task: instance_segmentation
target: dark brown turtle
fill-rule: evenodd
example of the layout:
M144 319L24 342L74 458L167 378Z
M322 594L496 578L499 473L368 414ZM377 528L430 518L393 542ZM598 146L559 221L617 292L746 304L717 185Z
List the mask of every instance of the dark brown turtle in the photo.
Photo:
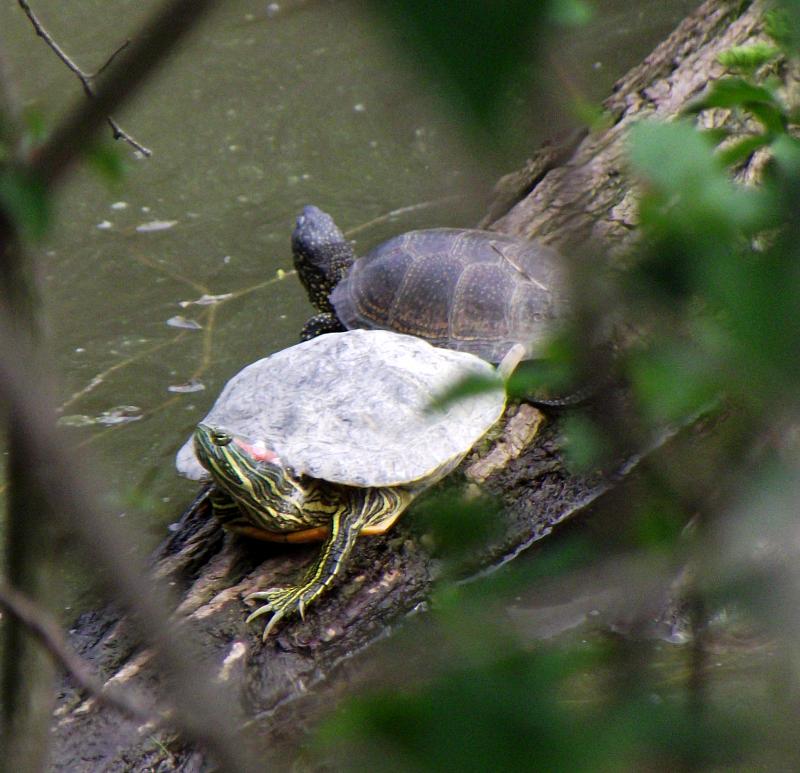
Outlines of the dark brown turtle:
M437 346L469 352L491 362L498 363L514 344L523 343L527 358L537 358L555 326L566 314L567 306L557 252L541 244L490 231L448 228L413 231L394 237L357 260L353 249L328 214L313 206L306 206L298 218L292 237L294 264L314 306L320 311L305 324L301 336L304 341L322 333L356 328L383 329L418 336Z

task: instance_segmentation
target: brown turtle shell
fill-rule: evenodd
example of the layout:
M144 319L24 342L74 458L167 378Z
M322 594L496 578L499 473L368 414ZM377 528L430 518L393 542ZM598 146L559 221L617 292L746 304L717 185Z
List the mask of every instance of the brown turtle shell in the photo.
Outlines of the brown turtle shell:
M344 279L335 287L330 297L337 316L346 328L386 329L421 337L438 346L471 353L491 362L498 362L515 343L523 343L528 358L537 358L545 340L552 334L554 325L565 316L567 306L557 252L541 244L490 231L442 228L407 232L380 245L355 262Z

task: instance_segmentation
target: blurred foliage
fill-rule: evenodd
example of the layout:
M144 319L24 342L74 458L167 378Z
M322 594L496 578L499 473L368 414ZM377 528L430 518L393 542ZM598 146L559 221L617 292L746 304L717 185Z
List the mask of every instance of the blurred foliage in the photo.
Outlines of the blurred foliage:
M383 23L388 37L407 57L462 120L462 125L477 143L486 143L489 136L501 135L505 113L502 107L515 86L530 79L531 72L540 73L540 66L532 70L532 64L541 64L539 59L549 28L582 24L592 17L592 5L584 0L475 0L466 3L461 0L374 0L371 4L375 14Z
M23 172L9 165L0 170L0 206L11 215L14 221L20 228L24 237L33 240L40 239L46 231L50 220L49 203L43 187L39 182Z
M764 19L764 31L777 44L790 55L800 49L800 4L795 0L781 0L766 12Z
M6 119L7 126L3 125L4 116L0 112L0 207L9 213L24 239L35 241L41 239L46 232L51 220L50 204L43 186L29 174L19 160L29 158L41 144L48 132L44 117L38 110L29 109L22 112L20 127Z
M461 112L473 118L472 124L484 129L494 126L499 102L507 85L521 75L528 60L532 41L534 46L547 12L553 4L551 0L541 3L531 3L526 0L478 0L468 3L457 0L442 0L432 3L427 0L378 0L374 5L375 12L384 16L397 41L415 62L419 62L443 95Z
M607 458L611 450L605 434L598 425L581 412L576 412L564 418L562 435L563 441L563 449L568 467L575 472L583 472L592 470L600 459Z
M43 185L26 171L23 165L14 163L11 150L0 142L0 206L8 212L20 229L23 239L37 241L44 237L52 221L51 202ZM124 178L126 167L123 155L119 148L108 142L101 142L88 149L83 155L88 165L108 186L118 186ZM35 110L28 110L23 115L23 130L20 135L16 152L20 158L25 159L35 154L47 136L48 126L42 114Z
M633 489L618 496L614 539L602 538L589 521L590 541L546 545L534 558L464 591L447 586L433 599L439 638L429 642L420 674L411 669L401 687L350 700L321 730L316 757L340 769L425 770L530 770L795 769L799 762L793 730L800 680L794 655L800 624L794 554L781 552L788 541L796 545L800 374L800 220L800 140L795 136L800 114L785 86L785 73L799 64L800 0L787 0L766 13L764 27L771 40L730 48L717 59L730 73L714 83L683 117L669 123L643 122L632 130L628 142L630 182L638 187L641 237L605 293L624 322L641 333L610 368L630 385L625 397L588 410L571 412L562 422L567 459L573 470L590 472L631 441L650 437L667 423L692 427L700 415L714 425L713 441L702 455L652 460ZM455 6L397 2L386 9L406 31L407 43L471 110L482 129L489 126L506 79L515 77L515 63L555 16L575 10L561 4L476 3L466 9L466 34L453 44L453 31L463 29ZM652 573L665 570L661 586L674 582L670 624L685 669L664 683L659 654L642 621L633 624L627 637L585 632L581 643L533 644L514 630L507 606L597 566L616 571L632 563L639 568L624 580L631 615ZM490 538L490 512L481 521L482 500L464 504L445 495L427 500L422 517L440 556L462 559L475 540ZM593 368L580 344L568 336L554 343L548 363L515 374L507 388L522 397L546 385L558 391ZM712 637L743 638L745 667L736 678L711 673ZM775 667L742 677L767 638L774 637ZM462 384L449 399L479 387ZM507 49L497 42L504 27L509 35Z
M469 376L461 379L455 383L433 399L428 410L438 411L459 400L473 395L477 395L500 390L502 386L498 378L494 377L490 374L485 377L480 375Z
M568 331L547 343L542 359L522 360L507 379L504 387L509 399L568 405L581 401L585 387L580 367L580 357L574 336ZM432 401L430 410L439 410L460 399L496 390L500 387L497 378L476 375L466 377L455 383Z
M38 110L32 108L23 111L23 130L19 138L20 146L20 154L24 157L29 157L46 139L49 129L47 121L43 113Z
M461 576L465 570L464 564L474 560L475 550L501 536L501 520L497 517L501 504L484 493L463 495L463 486L456 486L451 484L438 487L424 497L415 507L414 528L421 533L423 542L433 555L444 560L451 576Z
M750 45L734 46L718 55L718 61L729 70L742 72L744 74L751 75L760 67L774 60L780 53L780 48L765 42L758 42Z
M125 157L119 148L107 142L95 146L89 149L85 155L90 167L108 186L118 187L124 179L126 168Z
M661 700L654 696L646 678L631 686L623 701L614 700L614 690L593 690L584 688L614 660L608 646L541 649L533 656L514 647L498 647L482 662L454 663L421 689L405 689L354 700L346 713L329 723L320 738L334 751L341 749L335 763L352 770L407 771L411 770L508 771L539 770L597 771L682 769L686 764L726 766L736 763L755 729L742 717L694 718L679 700Z
M574 336L564 333L549 341L541 359L523 361L507 381L507 391L510 398L517 399L559 399L570 400L581 387L581 380L579 351Z
M20 229L22 238L34 242L41 240L46 234L52 222L52 204L49 194L41 183L27 172L23 164L14 162L14 155L20 160L31 159L46 140L50 128L43 114L37 110L30 109L22 113L22 129L13 151L0 143L0 205L8 211ZM81 154L89 169L110 188L118 188L123 181L127 168L124 154L119 145L107 140L94 143Z

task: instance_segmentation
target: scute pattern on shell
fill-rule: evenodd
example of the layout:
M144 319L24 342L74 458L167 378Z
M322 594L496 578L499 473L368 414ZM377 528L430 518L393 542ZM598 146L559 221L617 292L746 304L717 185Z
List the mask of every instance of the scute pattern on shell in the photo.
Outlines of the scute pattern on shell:
M334 288L330 298L338 317L346 328L389 329L425 338L435 345L473 353L491 362L498 362L515 343L525 344L529 358L536 355L556 324L567 315L568 306L558 253L544 245L493 232L464 229L442 228L408 232L387 241L356 261L345 278Z
M376 330L354 330L325 335L275 353L244 368L228 382L204 422L222 427L253 442L262 441L296 472L338 483L360 486L427 485L448 473L502 414L506 398L494 368L483 360L465 353L435 348L419 338ZM458 399L441 410L430 410L431 401L468 375L497 379L498 389ZM195 457L191 439L179 451L176 462L179 473L198 480L206 474Z

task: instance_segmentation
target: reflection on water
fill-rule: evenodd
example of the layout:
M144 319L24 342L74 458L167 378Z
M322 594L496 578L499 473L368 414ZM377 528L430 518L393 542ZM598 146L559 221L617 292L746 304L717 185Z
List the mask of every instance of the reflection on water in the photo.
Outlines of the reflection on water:
M356 238L359 251L397 231L429 225L468 225L479 218L483 179L522 161L544 137L537 132L569 126L569 105L553 94L535 103L537 124L523 103L513 121L512 151L497 159L487 150L484 166L457 154L458 130L433 110L432 102L354 4L340 1L267 3L241 1L225 3L117 120L154 153L149 161L122 150L130 164L123 187L112 191L87 174L77 174L59 201L58 223L41 251L42 287L54 361L61 375L63 420L85 452L93 454L117 511L142 512L140 527L159 540L195 487L174 476L172 456L228 378L245 363L293 343L311 309L291 269L289 239L294 217L307 202L321 206ZM695 2L640 2L632 12L629 3L598 1L593 29L565 32L557 55L539 65L557 81L552 94L577 93L599 101L615 78L647 52ZM127 0L76 0L65 7L54 0L40 0L35 7L56 38L88 71L100 65L156 3ZM34 35L15 3L0 6L0 28L12 75L26 110L42 112L49 123L80 94L77 82Z

